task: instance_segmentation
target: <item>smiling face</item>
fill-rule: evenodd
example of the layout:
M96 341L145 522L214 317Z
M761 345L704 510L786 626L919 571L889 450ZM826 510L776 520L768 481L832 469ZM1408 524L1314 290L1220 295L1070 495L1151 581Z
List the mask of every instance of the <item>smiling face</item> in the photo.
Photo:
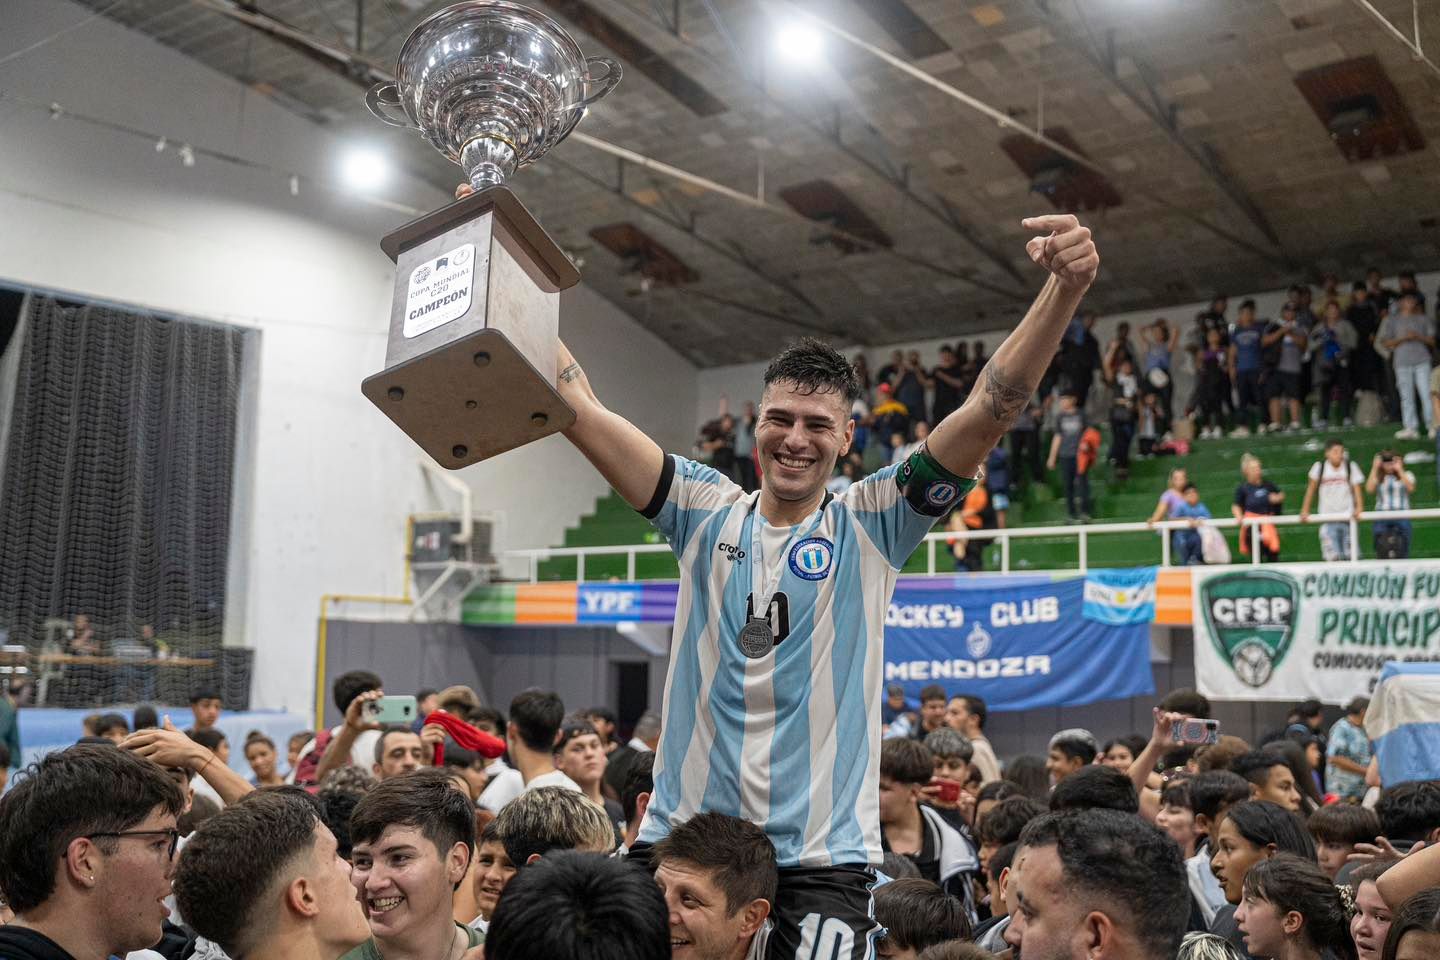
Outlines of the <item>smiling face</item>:
M556 754L555 761L558 768L582 788L587 789L599 783L606 770L607 760L600 738L597 734L584 734L573 737L566 742L562 750Z
M1106 752L1103 759L1103 764L1127 773L1134 760L1133 754L1128 746L1118 743L1111 746Z
M268 743L261 741L255 741L246 745L245 752L246 759L257 779L262 782L269 780L275 773L276 754L273 748Z
M476 902L482 917L489 919L493 914L501 894L510 880L518 870L509 859L502 844L494 840L481 843L477 851L477 869L474 877Z
M1086 766L1084 762L1080 757L1070 757L1058 748L1053 747L1048 750L1045 767L1053 785L1058 783L1067 776Z
M1243 896L1235 912L1235 919L1243 936L1247 952L1255 958L1276 958L1281 956L1287 941L1286 920L1273 904L1253 894Z
M426 931L451 922L453 890L467 872L470 850L464 843L458 843L443 854L415 826L395 825L386 828L377 841L354 844L352 852L351 882L368 917L371 932L380 942L389 941L402 947L419 931Z
M765 389L755 432L755 442L766 493L781 501L804 501L820 493L833 472L837 459L848 451L854 428L843 394L835 391L808 393L790 381L777 381Z
M661 861L655 872L655 879L666 902L671 940L672 960L739 960L745 956L755 932L768 913L764 900L745 905L732 914L728 909L725 895L714 882L709 871L686 861L668 859Z
M1211 861L1211 869L1224 890L1227 902L1237 905L1241 902L1244 876L1255 863L1270 856L1270 848L1258 846L1242 836L1228 818L1221 823Z
M1393 918L1392 912L1380 895L1374 880L1361 881L1355 892L1356 913L1351 922L1350 929L1360 960L1380 960L1385 940Z
M170 855L170 837L161 835L113 837L91 842L106 845L98 848L93 869L95 881L95 909L102 914L112 954L150 948L161 939L163 922L171 913L162 901L170 895L174 862ZM158 807L142 821L128 829L134 832L175 830L176 816Z

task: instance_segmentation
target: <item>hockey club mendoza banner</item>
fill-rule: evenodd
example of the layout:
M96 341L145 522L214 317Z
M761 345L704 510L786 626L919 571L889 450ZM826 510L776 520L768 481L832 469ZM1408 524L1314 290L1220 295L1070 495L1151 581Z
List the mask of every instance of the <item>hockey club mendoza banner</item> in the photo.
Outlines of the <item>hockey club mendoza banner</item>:
M901 684L912 700L929 684L940 684L951 694L970 693L984 698L991 710L1009 711L1074 705L1153 694L1149 629L1154 603L1154 568L1143 570L1105 571L1088 578L963 577L899 582L887 613L884 638L885 682Z
M1352 564L1286 564L1221 568L1192 568L1195 666L1198 690L1217 699L1295 701L1313 697L1332 704L1346 704L1353 696L1371 694L1387 662L1440 662L1440 561L1392 562L1375 561Z

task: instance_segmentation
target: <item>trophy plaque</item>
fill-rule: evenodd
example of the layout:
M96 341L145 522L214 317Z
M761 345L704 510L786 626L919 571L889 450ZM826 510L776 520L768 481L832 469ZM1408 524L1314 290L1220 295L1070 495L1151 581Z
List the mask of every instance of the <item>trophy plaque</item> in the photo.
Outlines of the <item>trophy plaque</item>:
M374 85L365 96L369 111L388 124L414 129L460 168L476 193L402 226L382 239L381 248L397 265L385 369L363 381L362 393L441 465L455 470L567 428L575 414L556 389L559 295L581 279L574 265L504 183L520 168L535 161L572 131L590 104L609 93L622 77L620 64L605 58L585 58L572 38L548 16L507 0L471 0L450 5L422 22L402 45L394 82Z

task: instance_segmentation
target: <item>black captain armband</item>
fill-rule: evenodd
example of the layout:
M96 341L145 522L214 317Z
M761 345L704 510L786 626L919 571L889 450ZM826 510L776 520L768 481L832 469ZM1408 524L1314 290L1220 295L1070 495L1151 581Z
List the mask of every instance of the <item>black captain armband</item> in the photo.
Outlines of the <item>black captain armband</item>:
M964 478L950 472L929 454L927 446L923 444L904 461L895 475L896 483L901 493L915 510L924 515L939 517L945 516L978 484L980 477Z

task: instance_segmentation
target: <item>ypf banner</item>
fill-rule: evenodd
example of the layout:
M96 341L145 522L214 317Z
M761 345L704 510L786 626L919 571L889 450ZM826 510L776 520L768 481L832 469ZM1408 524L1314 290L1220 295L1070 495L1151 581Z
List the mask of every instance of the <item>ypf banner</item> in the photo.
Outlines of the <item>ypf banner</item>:
M1106 571L1059 581L1046 578L958 578L948 583L933 580L899 583L888 609L885 626L885 682L899 682L913 700L925 686L938 682L951 694L970 693L983 697L991 710L1015 710L1082 704L1154 693L1149 656L1149 624L1153 616L1155 570L1123 570L1117 578Z
M1293 701L1312 697L1337 704L1371 692L1385 664L1391 661L1440 661L1440 561L1376 562L1353 564L1305 564L1232 567L1212 571L1193 567L1193 619L1197 686L1202 693L1215 698Z

